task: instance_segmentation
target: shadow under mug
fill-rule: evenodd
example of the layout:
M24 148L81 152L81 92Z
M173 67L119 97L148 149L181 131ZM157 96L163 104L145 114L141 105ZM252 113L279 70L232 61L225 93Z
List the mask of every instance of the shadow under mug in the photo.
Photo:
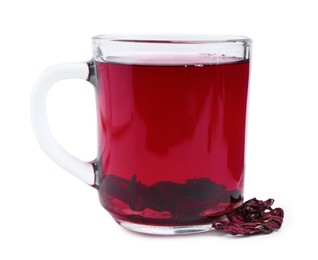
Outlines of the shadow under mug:
M208 231L214 219L231 211L239 206L243 199L244 156L246 113L251 39L242 36L194 35L150 35L146 36L102 35L93 38L93 59L86 63L69 63L52 66L43 73L33 89L31 101L31 114L34 131L40 145L50 158L63 168L98 190L101 203L119 224L134 231L153 234L181 234ZM46 111L46 97L51 86L58 81L71 78L87 80L94 86L96 94L98 132L98 156L93 162L84 162L65 151L53 137L48 126Z

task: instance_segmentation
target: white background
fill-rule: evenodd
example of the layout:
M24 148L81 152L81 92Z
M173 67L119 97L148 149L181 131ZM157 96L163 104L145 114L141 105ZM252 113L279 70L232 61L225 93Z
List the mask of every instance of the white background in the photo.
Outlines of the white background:
M317 28L318 22L316 1L304 0L300 1L210 0L181 1L119 0L115 1L99 0L81 1L75 0L35 1L12 0L0 2L0 161L0 259L232 259L287 259L292 256L310 259L317 257L316 243L317 225L318 123L318 76ZM246 237L233 237L213 232L195 235L174 237L160 237L135 234L118 226L100 205L96 191L56 166L40 149L35 140L30 123L29 100L31 89L38 76L49 65L64 62L89 60L91 56L90 37L104 33L172 33L237 34L249 36L254 39L249 101L245 194L247 199L255 196L260 199L275 198L275 206L284 207L286 215L284 224L281 230L270 235ZM88 83L80 81L67 81L56 85L50 93L48 101L48 113L54 135L70 152L87 161L95 158L96 138L94 90Z

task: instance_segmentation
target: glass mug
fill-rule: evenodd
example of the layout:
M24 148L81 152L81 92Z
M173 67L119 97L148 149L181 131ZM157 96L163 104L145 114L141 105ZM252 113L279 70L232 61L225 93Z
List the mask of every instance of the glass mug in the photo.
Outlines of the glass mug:
M243 202L244 156L246 116L251 39L242 36L156 35L145 36L101 35L93 38L93 59L86 63L70 63L52 66L43 73L33 89L31 101L31 114L34 131L40 145L50 158L63 168L98 190L101 204L120 225L134 231L153 234L181 234L207 231L212 229L211 224L215 219L237 208ZM86 80L93 84L96 91L98 134L98 156L93 162L84 162L65 151L53 137L48 126L46 112L46 94L55 82L73 78Z

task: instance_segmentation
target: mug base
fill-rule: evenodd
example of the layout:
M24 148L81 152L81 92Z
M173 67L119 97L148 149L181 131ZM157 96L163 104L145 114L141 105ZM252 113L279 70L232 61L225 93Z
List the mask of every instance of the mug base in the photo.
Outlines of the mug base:
M118 220L120 221L117 221L119 225L133 231L146 234L161 235L176 235L191 234L205 232L209 231L213 229L212 224L195 225L187 226L161 226L149 225L137 224Z

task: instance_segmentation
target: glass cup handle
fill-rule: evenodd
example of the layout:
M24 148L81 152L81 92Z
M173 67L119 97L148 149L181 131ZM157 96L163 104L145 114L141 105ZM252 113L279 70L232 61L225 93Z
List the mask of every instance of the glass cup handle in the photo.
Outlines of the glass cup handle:
M66 64L55 65L44 71L34 86L31 96L31 118L34 131L38 142L43 150L54 162L86 183L92 186L95 186L95 174L93 164L89 162L85 162L79 159L68 152L55 140L49 128L46 110L46 101L48 92L53 85L60 80L69 79L79 79L88 80L90 75L89 63L64 63Z

